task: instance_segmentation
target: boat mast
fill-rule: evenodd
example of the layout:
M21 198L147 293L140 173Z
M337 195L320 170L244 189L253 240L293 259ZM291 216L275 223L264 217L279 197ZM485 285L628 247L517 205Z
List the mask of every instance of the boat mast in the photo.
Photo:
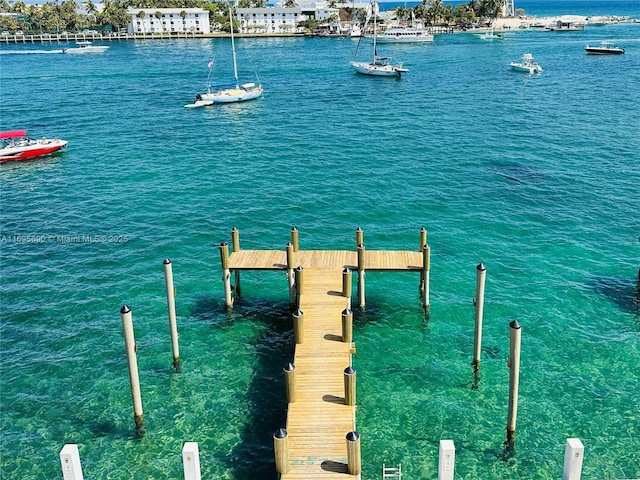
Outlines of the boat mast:
M376 48L377 30L377 3L374 1L372 1L372 5L374 16L374 25L373 52L374 52L373 63L374 65L376 62L377 52Z
M230 1L229 8L230 26L233 61L234 71L234 77L237 87L238 85L238 77L237 68L236 53L234 39L234 29L232 15L232 4Z

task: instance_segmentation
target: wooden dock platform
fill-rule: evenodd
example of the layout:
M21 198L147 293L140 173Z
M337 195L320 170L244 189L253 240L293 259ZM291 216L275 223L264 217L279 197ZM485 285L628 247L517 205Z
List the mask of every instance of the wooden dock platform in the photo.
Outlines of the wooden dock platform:
M365 266L365 271L413 271L418 272L423 269L423 254L419 251L366 251ZM341 270L346 267L354 271L358 270L357 257L357 252L344 250L329 251L323 250L306 250L294 252L294 265L302 266L305 270L319 268L337 268ZM287 270L286 252L278 250L240 250L231 254L229 260L229 269L234 270Z
M288 270L290 297L294 318L301 318L302 327L297 331L293 363L295 394L289 399L285 431L286 445L286 460L276 451L276 467L282 480L360 479L359 438L357 442L357 461L353 461L354 445L347 440L347 433L356 432L356 418L355 383L347 396L346 376L355 381L355 374L350 369L348 376L345 370L352 367L352 355L355 351L355 343L343 337L343 318L351 307L351 277L346 268L358 276L358 292L364 307L364 271L420 272L421 286L428 293L429 248L426 244L426 230L421 231L422 251L365 251L361 241L361 230L357 231L357 249L353 251L345 250L299 250L297 244L297 229L292 230L293 244L289 243L286 250L240 250L238 233L235 228L232 232L234 249L230 256L226 242L220 245L227 306L232 307L231 273L235 272L237 283L240 271ZM298 286L298 274L293 271L304 273Z

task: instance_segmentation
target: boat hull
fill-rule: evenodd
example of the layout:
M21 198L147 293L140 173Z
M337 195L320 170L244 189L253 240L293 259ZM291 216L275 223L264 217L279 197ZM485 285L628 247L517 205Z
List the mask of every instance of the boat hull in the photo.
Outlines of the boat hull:
M110 46L89 46L87 47L75 47L63 49L63 53L70 54L80 54L97 53L101 53L106 51Z
M356 73L373 76L394 77L399 77L403 73L408 72L408 69L390 65L379 65L363 62L350 62L350 64Z
M532 74L536 73L540 73L542 72L542 68L538 66L529 66L513 63L511 65L512 70L519 72L527 73Z
M0 150L0 162L24 160L45 156L60 150L68 144L68 141L62 140L40 140L36 142L28 145L9 146Z
M418 43L432 43L434 40L434 35L430 34L423 35L411 36L412 35L393 37L395 36L387 36L381 35L377 37L377 43L382 44L395 44Z
M242 102L257 99L263 94L263 88L261 85L250 88L240 88L222 89L216 92L201 94L199 94L196 98L195 106L205 106L214 104L233 103Z
M596 55L617 55L624 54L625 50L621 48L608 48L592 47L586 46L585 50L587 54Z

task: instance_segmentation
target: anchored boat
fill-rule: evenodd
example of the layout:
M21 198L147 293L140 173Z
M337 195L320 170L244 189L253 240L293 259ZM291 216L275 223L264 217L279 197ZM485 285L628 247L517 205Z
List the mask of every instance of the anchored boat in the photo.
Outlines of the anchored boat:
M230 34L233 60L234 80L230 84L214 86L210 82L213 70L214 60L210 61L208 65L209 69L209 75L207 83L207 93L197 93L194 103L185 105L186 108L192 108L208 106L219 103L231 103L247 101L259 98L263 93L263 88L261 84L252 82L240 84L238 79L238 75L233 25L232 10L232 6L229 4L229 15L231 35Z
M587 54L599 55L624 54L625 50L622 48L617 46L611 41L602 41L599 46L592 46L588 45L584 48Z
M373 76L384 76L388 77L393 76L398 77L409 70L404 68L401 63L394 65L390 63L390 57L379 56L377 52L377 35L376 26L377 20L376 16L378 8L377 4L370 3L367 8L367 16L365 22L366 26L372 13L374 17L373 55L372 62L361 62L354 60L356 59L361 39L358 42L354 55L354 59L350 63L351 67L358 73Z

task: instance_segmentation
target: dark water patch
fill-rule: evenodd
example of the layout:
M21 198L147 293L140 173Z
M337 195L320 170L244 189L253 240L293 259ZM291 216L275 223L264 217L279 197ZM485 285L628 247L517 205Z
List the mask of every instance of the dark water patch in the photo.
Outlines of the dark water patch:
M273 453L273 444L272 435L277 429L286 426L286 407L287 407L282 369L292 359L293 341L290 318L288 312L288 304L273 305L267 302L256 302L253 301L234 306L233 314L236 321L258 322L267 327L256 346L256 360L254 366L254 372L247 395L248 409L246 426L242 432L240 441L233 451L231 457L240 461L229 462L228 468L234 472L234 478L251 480L257 478L268 480L277 478Z
M631 276L628 278L612 277L608 276L597 277L593 278L591 285L594 290L618 306L621 310L635 315L640 316L640 280Z

